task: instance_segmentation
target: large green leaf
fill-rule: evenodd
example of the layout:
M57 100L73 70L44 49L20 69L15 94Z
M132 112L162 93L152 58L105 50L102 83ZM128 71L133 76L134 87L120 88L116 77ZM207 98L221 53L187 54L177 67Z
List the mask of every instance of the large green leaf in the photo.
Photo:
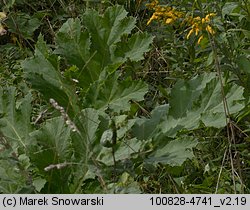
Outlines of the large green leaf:
M215 74L211 73L202 75L188 81L184 81L182 80L178 82L171 92L171 96L169 113L163 121L160 126L161 129L165 135L171 136L175 136L179 130L186 129L190 130L195 129L199 127L201 122L208 127L212 127L221 128L226 126L226 122L225 113L222 96L221 90L221 86L219 80ZM227 82L224 89L225 96L227 101L227 105L229 109L230 114L234 114L240 111L244 107L243 100L244 100L243 93L243 88L237 85L232 82Z
M47 47L45 41L44 43L43 38L40 34L38 41L36 45L35 53L34 57L27 59L21 63L25 73L25 76L32 85L33 88L41 92L48 101L51 97L52 98L66 109L71 116L78 112L77 100L74 88L74 86L70 85L69 82L62 77L59 67L59 58L51 53Z
M24 193L32 193L32 189L31 185L29 190L28 188L27 181L27 177L23 176L22 172L18 166L19 166L19 162L18 161L13 159L13 157L8 159L7 160L7 155L3 157L0 154L0 193L9 194L9 193L13 194L18 193L23 193L20 191L24 190L23 194ZM13 151L8 151L11 152ZM26 192L25 190L26 187Z
M0 193L32 193L32 186L27 183L29 178L28 175L27 164L21 164L25 162L23 156L28 157L21 153L28 153L30 147L33 143L30 138L29 134L33 129L30 121L31 115L31 108L32 96L30 93L23 97L17 97L17 91L14 87L10 87L4 88L0 87L0 151Z
M98 81L92 85L86 95L86 99L85 104L87 106L91 106L96 109L104 110L108 108L112 109L113 111L118 112L121 110L128 110L130 107L129 100L141 101L142 100L148 89L146 84L141 81L133 81L130 79L123 81L119 81L118 78L119 75L115 73L116 74L111 74L103 81Z
M132 134L138 138L140 140L147 140L153 138L160 132L158 128L158 125L165 116L166 118L167 112L168 114L169 105L167 104L165 105L161 105L156 107L151 113L151 117L149 118L138 118L137 117L136 122L132 129Z
M233 11L238 7L239 7L239 3L237 2L226 2L223 7L222 10L222 16L225 17L227 15L232 15Z
M80 69L82 69L87 61L90 57L90 38L88 32L84 31L83 33L80 19L69 19L68 21L64 23L57 33L56 36L56 41L57 47L55 51L55 53L61 54L62 55L68 60L69 64L74 65L75 65Z
M33 165L39 169L39 174L42 174L46 179L50 188L45 188L45 191L53 193L68 192L69 194L69 184L66 184L69 177L70 172L74 166L72 164L72 156L73 152L70 146L71 142L70 131L72 130L68 127L67 127L62 117L57 117L46 121L46 124L42 125L40 129L35 131L30 134L32 139L36 144L30 151L30 155ZM58 168L55 166L58 164L64 164L64 167Z
M171 90L171 97L169 101L169 104L157 107L151 112L151 119L137 119L135 124L133 127L132 132L134 136L141 140L151 139L160 139L164 136L175 137L180 130L191 130L196 129L203 125L210 127L222 128L222 127L226 126L226 121L224 107L222 97L220 81L214 73L204 74L193 78L187 81L183 80L179 80ZM231 82L225 82L224 90L230 114L234 114L240 111L244 106L243 88Z
M179 80L174 86L171 91L170 106L169 114L175 118L177 118L184 117L189 109L191 108L198 99L201 93L206 86L206 84L216 77L215 76L214 74L206 74L199 76L195 76L195 77L189 80Z
M242 55L237 58L237 62L239 69L243 71L244 72L249 74L250 72L250 61L246 56Z
M128 140L124 140L120 142L116 145L114 153L115 159L117 161L123 161L131 158L133 154L138 153L142 148L144 144L142 141L139 141L135 138ZM114 163L112 155L112 149L110 148L103 147L103 148L100 152L97 157L97 160L109 166L114 165Z
M5 89L0 88L0 131L7 140L10 145L15 152L18 148L27 149L30 143L29 138L29 133L33 130L30 122L31 112L31 106L32 96L30 93L23 98L16 100L16 96L17 92L14 87L10 87Z
M87 31L83 31L80 19L69 19L60 29L56 35L56 49L54 53L62 55L66 59L69 64L78 68L76 72L70 72L73 78L79 80L79 85L84 88L88 88L91 83L99 78L99 75L102 69L100 68L99 61L96 61L93 56L97 53L92 49L89 33Z
M125 34L129 34L135 26L135 18L130 17L126 17L127 13L125 9L121 6L109 7L105 12L103 16L98 15L98 13L92 10L87 10L83 17L84 25L86 25L91 37L92 45L92 49L97 52L96 58L100 63L100 67L102 68L112 63L114 50L116 44L121 40L121 36Z
M93 152L94 148L93 147L96 143L96 137L97 139L96 133L100 122L98 118L99 118L99 112L93 109L89 108L82 110L75 119L75 124L78 130L79 131L71 133L72 139L72 146L74 150L74 155L76 162L77 160L77 165L75 166L75 170L73 174L72 186L71 187L71 192L76 193L82 192L81 191L82 184L84 180L89 167L89 162L96 158L94 157L93 156Z
M33 155L44 156L43 152L50 153L51 155L45 157L49 158L53 161L45 163L45 161L43 161L44 166L46 166L46 164L53 164L62 162L67 160L71 156L69 153L70 151L69 146L71 141L70 138L70 128L65 126L66 125L63 118L61 117L57 117L46 121L46 124L42 125L40 129L35 131L30 134L31 138L39 145L39 151L38 151Z
M127 172L123 172L125 173L121 174L120 178L117 183L114 183L108 186L109 188L109 189L108 193L123 194L138 194L142 193L139 183L135 180L136 179Z
M75 119L75 123L78 130L78 132L76 132L72 133L73 140L72 142L75 153L75 157L82 162L86 163L87 162L92 148L90 147L96 142L94 142L96 138L96 132L98 128L100 122L99 119L99 112L93 109L89 108L82 110Z
M192 159L194 156L192 149L193 148L198 144L198 141L188 136L183 136L181 137L171 141L163 147L158 149L149 156L149 159L145 160L148 162L155 163L160 163L167 164L173 166L181 166L185 160L189 159L187 158Z
M121 58L128 58L132 61L138 61L143 59L143 54L149 50L149 46L152 42L153 41L153 37L151 35L144 33L135 33L137 34L133 34L130 39L129 38L127 42L122 42L118 43L118 44L115 51L115 56Z
M34 16L36 15L30 16L29 14L21 13L13 12L15 13L10 12L8 15L8 20L7 18L6 23L8 27L8 31L9 31L12 33L16 34L21 37L25 39L29 39L33 40L32 36L35 31L35 30L39 28L41 24L41 21Z
M104 13L104 15L99 15L98 12L92 9L87 10L84 14L82 20L84 26L83 28L80 19L70 19L65 23L63 25L56 35L56 49L54 53L62 55L70 65L74 65L78 68L76 72L71 72L71 77L78 80L78 85L82 87L84 91L87 90L90 84L98 80L101 74L104 69L109 72L113 72L123 63L128 59L135 61L143 59L143 54L150 49L149 46L152 43L153 37L146 34L140 34L138 33L129 37L129 35L135 27L136 18L131 17L127 17L127 12L122 6L118 6L109 7Z

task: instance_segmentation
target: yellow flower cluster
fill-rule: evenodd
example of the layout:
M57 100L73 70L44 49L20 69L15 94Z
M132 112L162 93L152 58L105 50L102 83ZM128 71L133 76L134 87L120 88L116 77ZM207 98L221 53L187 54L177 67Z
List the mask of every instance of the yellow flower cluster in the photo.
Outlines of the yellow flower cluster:
M4 27L1 22L2 20L6 18L6 14L4 12L0 12L0 36L1 36L7 33L7 32L4 28Z
M205 32L206 30L209 34L213 35L216 33L210 24L212 16L213 18L216 14L215 13L211 13L207 15L206 14L205 18L197 17L193 18L189 18L188 23L190 23L191 27L191 28L188 34L187 35L187 39L189 39L192 34L195 34L197 36L202 32L203 32L205 28ZM202 34L199 36L198 43L199 44L204 37L204 35Z
M181 12L177 11L173 8L168 6L163 6L159 5L159 1L157 0L155 0L145 6L149 7L147 8L154 10L154 12L153 14L147 23L148 26L153 20L162 21L166 24L171 24L177 20L178 19L184 16L185 15Z
M187 39L189 39L192 34L196 34L194 35L199 36L198 43L199 44L204 37L203 32L206 31L210 34L214 36L215 32L210 23L212 18L216 15L215 13L211 13L207 14L204 18L199 17L185 17L184 19L184 13L180 12L173 8L172 7L159 5L159 1L158 0L154 0L150 3L146 5L149 9L154 10L153 14L147 23L148 26L153 20L161 21L165 24L171 24L175 22L177 20L181 18L182 18L184 23L185 21L190 27L190 29L187 35Z

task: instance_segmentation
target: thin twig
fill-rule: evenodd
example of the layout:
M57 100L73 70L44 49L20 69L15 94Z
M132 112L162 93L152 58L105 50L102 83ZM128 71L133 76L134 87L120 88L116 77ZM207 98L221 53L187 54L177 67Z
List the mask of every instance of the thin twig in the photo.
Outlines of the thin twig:
M225 160L227 152L227 148L224 153L223 159L221 165L218 177L216 185L215 194L217 194L219 186L220 179L222 172Z
M211 36L208 32L208 36L211 44L212 50L214 53L214 58L216 71L217 71L221 88L222 99L225 116L226 123L227 129L227 135L229 146L229 148L228 148L231 166L232 179L233 181L234 191L236 194L236 185L234 171L235 171L233 162L232 151L232 142L235 146L235 134L234 129L231 122L230 114L228 106L224 89L223 79L222 78L222 74L218 58L218 55L216 46L215 41L213 36Z

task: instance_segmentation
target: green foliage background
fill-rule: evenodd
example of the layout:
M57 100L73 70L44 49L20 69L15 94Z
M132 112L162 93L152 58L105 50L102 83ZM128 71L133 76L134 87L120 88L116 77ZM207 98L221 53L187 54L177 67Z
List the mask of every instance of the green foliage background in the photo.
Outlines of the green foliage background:
M0 193L249 193L250 187L249 95L250 61L249 53L250 23L250 0L230 1L225 0L217 1L161 1L187 14L200 15L213 12L217 15L212 23L216 31L215 36L206 36L199 45L196 36L186 39L188 26L182 24L166 25L154 22L150 26L145 26L152 13L145 7L147 1L78 1L62 0L54 1L5 0L0 3L0 9L8 15L0 22L8 32L0 37Z

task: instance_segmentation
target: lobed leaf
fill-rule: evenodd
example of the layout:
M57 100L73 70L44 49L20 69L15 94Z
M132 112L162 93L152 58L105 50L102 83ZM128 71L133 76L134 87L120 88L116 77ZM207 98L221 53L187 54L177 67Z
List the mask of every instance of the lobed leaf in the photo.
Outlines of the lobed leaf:
M21 63L22 67L24 70L26 79L31 83L33 88L41 92L48 101L52 98L61 106L63 106L68 112L70 116L74 116L78 111L77 99L75 93L74 86L70 85L70 83L63 78L60 72L59 65L59 58L51 53L47 47L45 41L44 43L43 38L40 34L38 41L36 45L35 53L34 57L29 58L25 60Z
M175 136L177 132L183 129L193 130L199 127L201 123L208 127L212 127L221 128L226 126L226 122L225 113L221 91L221 86L219 80L213 72L209 74L204 74L188 81L179 81L174 87L171 92L171 96L169 114L161 124L160 127L165 135L171 136ZM244 100L243 93L243 88L231 82L227 82L224 91L228 106L230 114L234 114L240 111L244 107L243 100Z
M69 19L60 29L56 35L56 49L53 53L62 55L67 61L69 65L77 66L79 71L72 73L72 77L79 80L79 84L85 92L93 82L99 80L103 71L112 73L123 63L128 59L134 61L138 61L142 59L145 52L149 50L149 45L152 43L153 37L146 34L140 34L138 33L129 37L130 33L135 27L136 19L133 17L127 17L127 12L122 6L116 5L117 6L110 7L105 11L104 15L99 15L99 13L91 8L84 13L82 20L84 28L79 19Z
M1 88L0 89L0 131L4 137L5 137L12 148L15 152L19 147L26 150L29 144L29 133L33 130L30 122L31 112L31 106L32 96L33 95L29 94L20 99L16 100L16 95L17 91L16 91L15 87L9 87L5 89Z
M198 144L198 141L188 136L183 136L181 137L171 141L163 147L158 149L150 155L146 162L167 164L171 166L180 166L188 159L192 159L194 156L192 149L193 148Z
M64 192L69 192L69 185L67 181L69 179L69 175L72 170L72 155L73 153L70 144L71 140L70 133L71 128L67 127L62 117L56 117L46 121L46 124L42 125L40 129L33 132L30 135L32 139L36 144L30 150L30 157L33 164L39 172L46 180L49 184L44 188L45 192L57 193ZM70 164L59 169L51 166L58 164L62 164L64 163L68 163ZM34 187L44 187L42 186L38 186L38 183L36 182ZM46 181L40 180L40 185ZM46 168L51 168L50 170L46 170Z
M108 108L112 109L115 112L129 110L130 106L129 101L132 100L140 101L144 99L144 96L148 90L147 86L144 82L140 81L133 81L130 79L123 81L119 81L118 74L111 74L103 81L99 81L93 84L90 88L86 95L86 99L85 104L90 105L91 104L93 108L97 109L104 110Z

